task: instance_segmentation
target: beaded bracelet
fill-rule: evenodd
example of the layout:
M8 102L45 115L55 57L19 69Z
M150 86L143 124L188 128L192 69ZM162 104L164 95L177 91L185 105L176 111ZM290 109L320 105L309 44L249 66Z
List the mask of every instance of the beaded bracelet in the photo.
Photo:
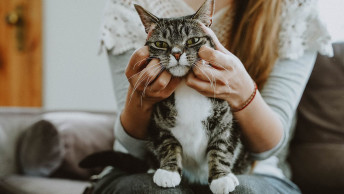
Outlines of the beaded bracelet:
M251 95L245 102L241 108L233 110L232 112L238 112L244 109L252 102L256 95L258 88L257 89L257 85L254 81L253 84L254 82L254 90Z

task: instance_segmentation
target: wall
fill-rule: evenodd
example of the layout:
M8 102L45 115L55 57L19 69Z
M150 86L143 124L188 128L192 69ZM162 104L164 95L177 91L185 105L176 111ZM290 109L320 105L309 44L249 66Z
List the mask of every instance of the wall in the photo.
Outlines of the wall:
M67 109L90 110L115 110L116 106L112 86L106 55L98 55L98 37L103 8L105 4L105 0L43 0L43 4L44 22L43 21L44 41L44 60L44 89L43 93L44 103L44 107L48 109Z
M323 20L327 25L327 27L329 31L332 36L333 41L344 41L344 11L343 13L344 5L344 1L342 0L319 0L319 9L320 15Z

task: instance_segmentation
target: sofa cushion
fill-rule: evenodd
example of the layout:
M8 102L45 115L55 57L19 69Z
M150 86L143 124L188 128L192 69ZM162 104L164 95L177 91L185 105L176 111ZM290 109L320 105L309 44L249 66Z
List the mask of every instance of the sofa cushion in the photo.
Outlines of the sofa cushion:
M5 193L28 194L81 194L84 190L89 184L88 182L73 180L53 178L33 177L16 175L12 175L0 180L3 183L1 185L5 191L1 192L1 186L0 189L0 193Z
M19 156L21 166L24 172L34 175L70 178L85 179L89 178L92 174L98 173L101 169L82 169L78 167L78 163L86 156L95 152L112 149L114 140L113 131L113 127L115 119L115 114L104 114L84 112L50 112L42 114L41 119L28 129L28 133L24 133L21 142ZM29 146L26 142L37 142ZM56 154L48 154L48 152ZM57 135L53 132L56 131Z
M299 186L304 193L329 193L344 189L344 153L343 155L344 148L344 43L338 43L333 45L334 49L334 58L329 58L325 56L318 55L314 68L298 108L298 120L294 137L291 143L289 160L293 173L293 179Z

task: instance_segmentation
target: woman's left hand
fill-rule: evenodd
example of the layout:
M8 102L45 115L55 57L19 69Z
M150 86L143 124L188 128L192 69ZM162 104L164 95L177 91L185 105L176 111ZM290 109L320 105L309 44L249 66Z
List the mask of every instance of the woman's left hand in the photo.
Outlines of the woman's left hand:
M188 75L186 79L186 83L189 87L193 88L202 94L209 97L213 97L225 100L228 102L232 109L236 110L240 109L255 89L252 79L239 59L231 53L221 44L212 30L206 27L202 28L209 34L215 43L216 50L203 45L198 53L201 59L193 68L193 72ZM204 61L209 64L210 65L205 64Z

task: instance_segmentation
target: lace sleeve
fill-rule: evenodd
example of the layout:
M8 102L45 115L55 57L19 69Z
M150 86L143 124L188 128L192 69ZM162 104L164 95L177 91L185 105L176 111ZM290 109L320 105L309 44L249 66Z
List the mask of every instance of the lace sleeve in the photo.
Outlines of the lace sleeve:
M119 54L129 50L138 48L144 45L146 35L144 29L142 25L139 17L133 5L134 3L138 3L134 0L108 0L106 3L104 13L102 25L101 24L100 47L101 51L105 49L108 50L112 50L113 54Z
M145 44L146 35L144 28L138 15L133 5L134 4L138 4L154 14L159 17L175 17L184 15L192 13L192 11L183 1L179 0L162 1L158 0L107 0L105 7L103 18L103 21L101 25L100 44L100 52L105 49L107 50L111 50L114 55L120 54L125 52L131 49L136 49L141 47Z
M318 0L283 0L283 5L281 18L282 20L281 25L279 49L279 54L280 58L296 59L303 55L307 50L313 51L317 51L324 55L333 56L333 50L331 44L331 38L327 30L325 25L319 17L317 4Z

